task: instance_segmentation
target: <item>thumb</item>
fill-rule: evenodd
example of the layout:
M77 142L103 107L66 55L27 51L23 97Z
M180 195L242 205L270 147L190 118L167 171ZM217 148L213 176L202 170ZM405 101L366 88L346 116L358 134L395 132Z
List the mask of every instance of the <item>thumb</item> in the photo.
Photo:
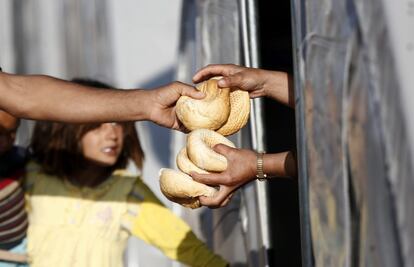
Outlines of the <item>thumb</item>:
M218 144L213 147L213 149L214 151L224 156L228 155L233 149L232 147L222 144Z
M200 91L193 87L189 85L182 83L178 83L180 86L177 87L179 94L183 96L188 96L192 98L199 99L201 99L205 97L205 93Z
M215 185L220 184L223 178L219 175L221 174L200 174L196 172L191 172L190 174L194 181L208 185Z
M185 95L195 99L202 99L207 95L203 92L199 91L194 88L195 89L193 89L186 91L182 92L182 95Z

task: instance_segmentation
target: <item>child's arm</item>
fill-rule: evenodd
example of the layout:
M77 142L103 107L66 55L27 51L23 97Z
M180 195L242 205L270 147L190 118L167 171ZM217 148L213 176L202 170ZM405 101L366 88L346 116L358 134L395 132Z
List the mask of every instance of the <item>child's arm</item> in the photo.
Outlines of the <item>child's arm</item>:
M190 266L198 266L203 267L212 266L217 267L229 265L221 257L213 253L202 241L198 239L187 224L165 207L160 202L147 186L140 181L137 185L131 196L130 201L136 204L131 204L133 209L123 217L123 225L131 234L140 238L146 242L159 248L164 254L170 258L181 262Z
M6 261L16 263L20 263L22 264L27 263L28 259L27 255L25 254L21 254L12 252L5 250L0 249L0 261Z
M217 84L221 87L225 87L236 88L250 92L249 93L251 98L267 96L287 106L294 107L294 103L293 84L292 77L285 72L264 70L255 68L249 68L232 64L220 64L216 65L209 65L199 70L193 77L193 82L197 83L214 76L224 76Z
M177 82L152 90L100 90L47 76L41 75L14 75L0 72L0 108L18 117L25 118L79 123L92 122L125 121L150 120L164 127L179 129L180 124L175 114L175 103L181 95L185 95L201 99L204 95L189 85Z

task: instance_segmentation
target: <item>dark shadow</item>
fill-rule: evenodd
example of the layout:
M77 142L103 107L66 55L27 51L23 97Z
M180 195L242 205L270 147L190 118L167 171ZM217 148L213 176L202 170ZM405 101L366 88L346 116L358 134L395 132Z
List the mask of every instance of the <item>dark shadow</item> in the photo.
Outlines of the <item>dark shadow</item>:
M268 183L269 197L269 211L272 248L268 252L269 262L270 266L301 266L301 252L299 211L298 184L295 179L274 179ZM293 74L293 60L290 1L268 1L262 0L258 2L260 43L260 54L261 68L272 70L284 71ZM273 153L296 150L295 113L293 109L285 106L271 99L265 99L265 104L264 109L267 152ZM295 97L290 94L289 99L292 105ZM291 80L289 86L293 85Z

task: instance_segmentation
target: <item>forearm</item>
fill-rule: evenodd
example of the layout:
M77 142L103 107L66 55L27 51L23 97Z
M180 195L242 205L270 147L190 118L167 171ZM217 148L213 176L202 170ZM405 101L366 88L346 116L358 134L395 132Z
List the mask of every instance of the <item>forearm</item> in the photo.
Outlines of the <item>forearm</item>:
M287 106L294 108L295 104L294 97L294 93L293 80L292 76L285 72L273 71L265 71L269 73L267 73L267 77L264 90L266 96L271 98Z
M16 116L23 118L71 122L81 123L87 122L139 120L148 119L148 114L144 108L150 96L148 92L141 90L100 90L72 83L47 76L38 75L28 76L22 76L0 73L0 92L2 96L0 102L0 108L5 110Z
M278 153L270 154L265 154L263 158L263 172L270 176L283 177L296 177L296 160L292 152L287 152Z

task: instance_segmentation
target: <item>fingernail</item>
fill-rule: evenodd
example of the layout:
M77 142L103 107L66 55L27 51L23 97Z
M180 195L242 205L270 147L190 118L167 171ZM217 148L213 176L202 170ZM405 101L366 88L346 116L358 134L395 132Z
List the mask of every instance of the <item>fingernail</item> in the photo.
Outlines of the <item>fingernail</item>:
M222 87L226 86L226 81L224 79L220 79L217 83L218 85Z
M205 97L206 95L204 92L198 91L198 93L197 93L199 97Z

